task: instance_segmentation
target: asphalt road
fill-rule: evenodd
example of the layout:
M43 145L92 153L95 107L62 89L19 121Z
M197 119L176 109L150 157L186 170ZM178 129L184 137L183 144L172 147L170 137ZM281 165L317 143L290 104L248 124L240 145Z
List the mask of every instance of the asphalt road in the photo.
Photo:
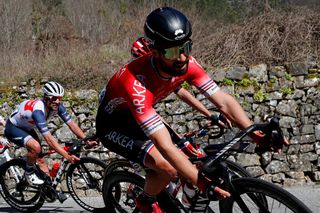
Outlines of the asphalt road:
M303 202L315 213L320 213L320 185L315 185L313 186L307 186L301 187L287 188L287 190L291 192L293 194ZM78 212L78 213L82 212L86 212L74 202L72 198L68 198L62 205L59 201L57 201L53 203L45 203L45 205L41 208L40 213L59 212L63 213L64 212ZM5 202L1 196L0 199L0 212L16 212L16 211L8 206Z

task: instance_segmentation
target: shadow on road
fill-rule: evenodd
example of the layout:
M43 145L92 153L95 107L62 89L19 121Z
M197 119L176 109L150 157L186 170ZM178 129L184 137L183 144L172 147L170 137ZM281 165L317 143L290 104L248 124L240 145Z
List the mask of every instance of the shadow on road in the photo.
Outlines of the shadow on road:
M42 208L37 212L40 213L59 212L69 212L67 213L74 212L81 213L85 213L88 211L81 211L73 209L71 208L73 207L61 207L47 206ZM0 207L0 212L16 213L18 211L14 209L9 207Z

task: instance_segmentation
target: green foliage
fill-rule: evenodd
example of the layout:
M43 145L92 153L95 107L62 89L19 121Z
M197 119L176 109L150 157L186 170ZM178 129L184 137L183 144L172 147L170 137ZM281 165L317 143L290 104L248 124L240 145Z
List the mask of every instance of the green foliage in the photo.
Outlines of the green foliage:
M272 77L269 81L267 85L270 87L274 87L273 86L278 80L278 78L276 77Z
M226 78L223 79L223 84L229 86L231 86L235 84L234 80Z
M254 93L253 98L254 100L258 102L262 102L266 100L267 98L267 96L263 91L259 90L258 92Z
M308 70L308 74L307 78L320 78L320 71L319 74L317 69L310 69Z
M237 99L241 97L240 96L238 93L232 93L234 94L229 94L232 96Z
M250 106L250 103L246 101L245 101L240 104L244 107L246 107Z
M121 14L125 14L126 13L128 9L128 5L127 5L125 0L120 0L119 3L119 10Z
M240 82L237 83L238 86L247 87L251 85L257 85L257 82L255 80L251 80L247 78L243 78Z
M293 81L293 78L291 74L287 73L285 73L285 78L289 81Z
M189 91L191 88L191 86L188 82L184 81L181 86L183 86L181 87Z
M289 95L293 93L292 89L288 87L284 87L280 89L280 92L285 95Z

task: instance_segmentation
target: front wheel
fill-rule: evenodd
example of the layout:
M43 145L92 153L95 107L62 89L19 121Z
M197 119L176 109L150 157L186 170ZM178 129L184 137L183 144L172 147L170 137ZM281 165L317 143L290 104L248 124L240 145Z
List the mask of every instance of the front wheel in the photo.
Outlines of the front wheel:
M22 159L13 159L5 163L0 166L0 192L6 202L12 207L17 210L21 212L35 212L41 208L44 202L44 198L41 195L41 190L39 186L33 186L29 185L25 179L24 174L26 165L26 161Z
M76 163L71 165L68 170L66 179L67 183L67 187L73 199L83 208L88 211L93 212L98 212L106 209L103 201L102 192L102 188L104 171L108 165L98 159L89 157L83 157Z
M140 212L136 208L135 202L135 198L143 191L144 183L144 178L136 174L125 171L115 171L105 176L103 186L103 198L106 206L109 212L120 212L124 213L129 212Z
M240 178L232 180L233 189L235 189L231 192L232 196L224 201L220 202L221 211L227 213L246 212L280 212L309 213L313 212L309 208L304 205L301 201L291 194L278 186L262 180L253 178Z

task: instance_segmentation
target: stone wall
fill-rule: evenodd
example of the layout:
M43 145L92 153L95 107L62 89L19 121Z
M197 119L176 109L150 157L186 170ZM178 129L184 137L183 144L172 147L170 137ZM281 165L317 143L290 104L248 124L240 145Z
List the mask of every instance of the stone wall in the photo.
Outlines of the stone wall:
M309 65L303 64L291 64L284 66L268 66L264 64L261 64L249 67L233 67L222 69L206 68L222 89L236 97L252 119L256 122L262 122L265 115L280 115L280 124L285 134L289 139L291 144L281 154L267 152L259 155L251 151L236 154L230 158L237 161L247 168L254 175L270 181L288 186L309 184L320 180L320 97L319 86L320 67L316 64ZM180 133L184 133L198 128L204 122L199 113L194 112L189 106L179 100L173 93L162 102L156 105L157 110L174 129ZM87 134L94 134L95 118L98 92L93 90L81 90L73 92L67 92L64 103L75 120ZM0 114L5 117L12 111L16 104L27 98L39 97L41 85L46 81L38 82L31 80L16 87L9 88L1 93ZM63 122L57 118L50 119L49 126L53 133L60 141L65 142L74 137ZM88 151L87 155L94 156L106 161L115 155L102 148L93 153ZM212 111L216 108L188 84L183 85L188 89ZM237 129L232 132L227 132L222 138L209 142L218 143L231 139ZM18 149L12 154L19 156L25 153L25 149ZM54 158L60 158L56 153L49 161L50 166ZM4 131L0 129L0 135Z

